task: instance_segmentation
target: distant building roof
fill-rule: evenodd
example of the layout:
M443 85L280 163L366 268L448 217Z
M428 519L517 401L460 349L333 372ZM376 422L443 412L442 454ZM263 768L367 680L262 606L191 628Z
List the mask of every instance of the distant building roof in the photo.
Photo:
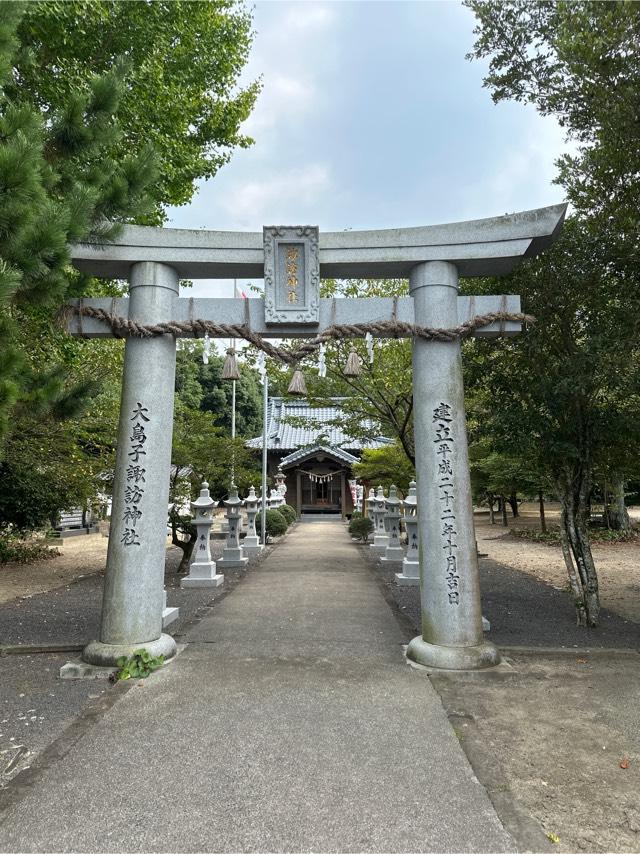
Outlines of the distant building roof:
M301 461L310 456L315 456L319 454L324 454L350 466L358 462L358 458L344 450L339 448L331 448L321 445L316 445L312 447L302 447L282 458L280 462L280 467L284 468Z
M317 406L304 399L296 400L285 400L279 397L269 399L267 419L267 450L291 451L318 445L350 451L379 448L392 443L390 439L380 436L367 440L352 437L341 427L336 425L345 414L340 405L345 398L332 398L330 406ZM261 449L263 445L263 437L261 435L246 442L247 447ZM295 426L287 422L289 418L294 419L305 419L309 421L309 426ZM365 429L375 430L376 424L370 419L362 419L361 424Z

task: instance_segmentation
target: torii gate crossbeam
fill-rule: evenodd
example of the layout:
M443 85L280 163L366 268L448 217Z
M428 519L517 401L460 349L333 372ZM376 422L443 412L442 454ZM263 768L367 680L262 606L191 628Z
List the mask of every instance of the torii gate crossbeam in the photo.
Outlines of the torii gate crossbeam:
M365 323L396 318L424 327L451 329L474 316L494 312L519 312L519 297L459 297L458 277L505 275L524 257L532 257L549 246L560 230L567 206L559 205L496 218L420 228L320 234L311 227L265 229L265 235L128 227L114 244L72 246L74 266L91 275L129 279L131 297L114 300L86 300L82 303L145 325L197 319L246 325L264 337L309 337L336 323ZM499 651L483 638L477 560L469 475L460 340L445 341L413 339L414 415L419 516L422 634L411 642L407 655L417 662L434 668L479 669L498 663ZM162 607L175 371L175 335L165 334L149 338L127 337L111 524L100 634L82 653L86 662L113 666L118 658L144 646L152 654L174 655L175 640L162 632ZM295 230L305 239L305 277L309 266L315 271L309 280L316 290L313 310L301 321L295 305L282 304L275 314L268 315L269 300L273 301L274 257L281 237L284 248ZM409 276L411 297L399 299L320 300L317 295L319 277L384 278ZM179 278L263 277L267 283L267 299L245 301L179 298ZM113 335L108 323L78 315L69 319L68 328L73 335L96 337ZM507 322L476 330L475 335L517 334L520 324ZM299 299L290 284L289 304Z

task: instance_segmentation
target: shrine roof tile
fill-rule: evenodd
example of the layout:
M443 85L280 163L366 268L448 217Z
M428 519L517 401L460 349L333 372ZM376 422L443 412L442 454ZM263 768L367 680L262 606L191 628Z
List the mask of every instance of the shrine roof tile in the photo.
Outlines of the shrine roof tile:
M278 397L269 399L267 418L267 450L292 451L320 444L332 448L340 448L347 451L359 451L378 448L391 444L393 440L377 435L369 440L350 436L341 421L346 417L341 405L343 398L333 398L329 406L318 406L307 400L288 400ZM261 435L247 441L247 447L258 449L263 448L263 437ZM375 430L376 424L370 419L363 419L360 423L366 430ZM300 424L300 420L307 420L309 425Z

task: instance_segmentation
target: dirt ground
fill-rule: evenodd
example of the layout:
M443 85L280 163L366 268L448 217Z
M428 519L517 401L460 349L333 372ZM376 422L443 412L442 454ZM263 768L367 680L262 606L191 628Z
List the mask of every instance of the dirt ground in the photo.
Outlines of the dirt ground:
M504 528L497 513L496 524L491 526L487 512L475 513L476 533L480 552L487 553L492 560L529 574L560 589L565 589L568 585L566 568L559 545L534 542L516 537L509 532L511 528L539 528L538 507L533 503L523 503L520 508L520 516L515 519L508 517L509 530ZM602 606L626 618L640 623L640 541L621 543L594 544L592 548L599 579ZM558 525L559 507L552 504L545 509L548 526ZM632 508L630 514L634 522L640 522L640 508Z
M77 536L52 542L52 546L61 551L59 556L26 564L9 564L0 565L0 604L20 597L27 597L65 586L71 581L104 570L106 563L108 538L100 534L90 534Z
M535 836L523 839L521 826L514 826L514 806L537 821L544 832L560 839L547 847L559 851L640 852L640 655L610 652L581 657L573 655L555 656L541 652L533 656L518 655L509 660L511 670L483 674L431 675L452 723L481 783L486 787L505 826L514 832L522 850L542 850Z

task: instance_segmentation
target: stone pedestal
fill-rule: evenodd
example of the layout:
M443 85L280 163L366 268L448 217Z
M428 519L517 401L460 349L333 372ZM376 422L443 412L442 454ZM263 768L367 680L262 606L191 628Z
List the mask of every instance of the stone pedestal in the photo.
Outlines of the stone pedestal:
M480 593L472 509L464 403L460 341L429 341L416 337L413 341L414 420L419 514L418 519L421 565L422 636L414 639L406 651L410 659L427 666L451 669L478 669L495 665L500 661L498 650L483 639L480 603ZM415 323L421 326L451 328L457 325L458 272L454 264L441 261L418 263L410 273L410 290L413 298Z
M175 639L162 633L163 598L172 432L175 365L175 338L170 334L152 338L128 337L126 342L110 530L99 639L89 643L83 652L84 662L106 666L115 665L118 658L144 648L152 655L174 656L176 649ZM131 266L130 283L129 318L144 323L159 323L175 318L178 293L178 275L172 267L155 262L140 262Z
M210 496L208 483L203 482L199 497L191 504L193 515L193 522L197 531L197 537L193 552L189 575L181 580L181 587L185 588L194 587L217 587L223 584L225 575L217 573L216 564L211 558L210 543L210 534L213 521L213 510L217 503Z
M418 586L420 579L419 552L417 508L416 481L411 481L408 494L403 503L405 509L404 522L407 534L407 549L402 564L402 571L395 576L396 584L407 586Z
M165 589L163 595L162 627L165 628L179 618L179 607L169 607L167 604L167 594Z
M255 489L251 485L248 496L244 501L247 517L247 533L241 546L246 557L250 558L260 553L264 549L257 534L255 522L258 511L258 499L255 493Z
M236 486L232 483L230 490L228 499L224 502L227 508L227 514L228 532L222 558L218 562L218 567L235 568L244 568L248 562L248 558L244 556L243 550L240 544L239 535L240 505L242 502L238 495L238 491Z
M373 504L374 523L373 542L370 547L373 550L382 553L386 550L389 538L385 528L386 504L382 486L380 485L377 489Z
M386 502L387 509L386 516L386 524L388 535L388 542L383 556L380 561L387 564L391 563L396 564L401 563L404 557L404 551L401 545L400 538L400 507L401 501L397 495L397 489L395 485L392 485L389 490L389 495Z

